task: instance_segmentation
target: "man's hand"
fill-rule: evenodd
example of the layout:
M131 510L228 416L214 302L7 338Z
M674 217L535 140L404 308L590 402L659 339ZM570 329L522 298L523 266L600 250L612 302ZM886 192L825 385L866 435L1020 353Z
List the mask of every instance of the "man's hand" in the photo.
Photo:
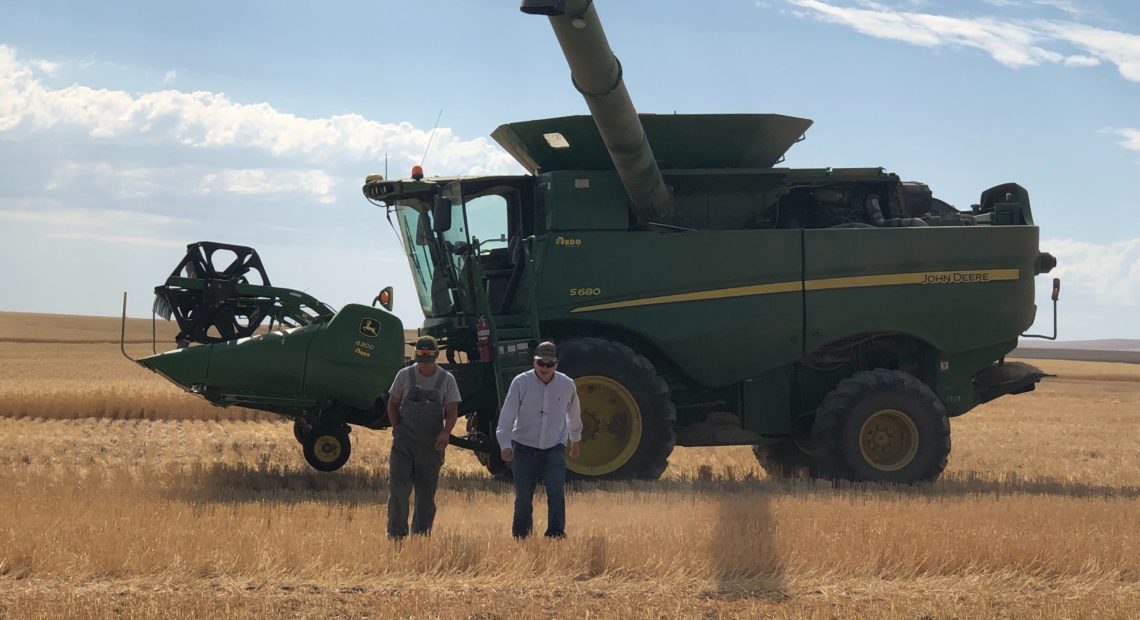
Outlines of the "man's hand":
M503 448L501 452L501 459L505 462L509 463L512 459L513 455L513 450L510 448Z
M450 434L445 430L439 433L435 441L434 446L437 451L444 452L449 442Z
M571 441L569 449L569 455L570 459L576 459L580 454L580 441Z

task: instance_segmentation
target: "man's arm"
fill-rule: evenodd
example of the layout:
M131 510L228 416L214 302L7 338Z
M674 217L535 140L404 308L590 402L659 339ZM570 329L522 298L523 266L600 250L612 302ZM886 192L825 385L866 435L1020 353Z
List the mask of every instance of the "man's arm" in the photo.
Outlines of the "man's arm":
M387 405L387 414L393 433L399 421L399 407L402 399L403 381L403 371L398 371L389 390L389 395Z
M580 444L583 427L580 410L580 404L576 390L576 386L571 379L572 388L570 401L567 410L567 422L568 426L570 443L569 450L569 455L571 459L576 459L580 453Z
M518 376L512 382L500 413L496 431L496 435L501 451L501 459L506 462L512 461L513 453L512 446L513 428L518 416L521 399L521 388Z
M444 428L437 437L434 446L439 451L444 451L448 445L451 433L456 424L458 416L458 402L452 401L445 404L444 410L445 414Z
M391 428L394 431L399 421L399 409L401 398L390 392L387 404L387 413Z
M439 451L443 452L449 443L451 433L457 423L458 413L458 405L462 399L456 379L450 373L445 377L443 394L444 408L444 427L437 436L434 446Z

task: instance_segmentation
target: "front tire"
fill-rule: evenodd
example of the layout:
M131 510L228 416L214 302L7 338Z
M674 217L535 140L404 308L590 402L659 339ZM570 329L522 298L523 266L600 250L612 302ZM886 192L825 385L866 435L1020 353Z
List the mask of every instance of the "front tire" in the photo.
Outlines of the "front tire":
M937 479L945 468L951 447L949 422L944 406L928 386L907 373L882 368L858 373L842 381L827 395L817 411L812 433L813 442L817 449L816 457L822 474L827 478L890 483L917 483Z
M302 443L304 456L307 462L314 468L323 472L330 472L341 468L348 460L351 453L351 445L348 434L348 429L344 427L316 427L304 436Z
M311 425L307 422L301 419L294 420L293 429L293 433L295 438L298 443L304 444L305 437L312 429Z
M559 370L575 380L581 407L583 426L581 453L577 459L566 461L570 476L579 479L657 479L664 473L675 442L674 427L677 412L671 401L669 387L646 358L622 343L595 338L576 338L559 343Z
M495 480L510 482L513 478L509 463L502 460L501 453L496 451L484 452L475 451L474 454L479 463L485 467ZM487 439L488 435L479 430L480 418L483 414L477 413L468 418L467 427L468 438ZM492 437L491 442L493 446L498 444L493 438L494 429L492 425L490 433Z

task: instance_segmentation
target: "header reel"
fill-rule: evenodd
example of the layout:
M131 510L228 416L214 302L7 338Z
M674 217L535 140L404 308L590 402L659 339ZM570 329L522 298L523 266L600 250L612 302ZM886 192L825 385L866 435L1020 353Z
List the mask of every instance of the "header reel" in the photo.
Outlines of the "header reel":
M168 320L173 316L181 328L176 338L179 348L194 343L205 344L223 342L251 336L269 319L268 330L272 330L275 322L283 327L296 327L330 319L335 312L332 308L309 295L289 289L272 287L260 258L254 248L206 241L188 244L186 254L171 273L165 284L155 287L154 313Z

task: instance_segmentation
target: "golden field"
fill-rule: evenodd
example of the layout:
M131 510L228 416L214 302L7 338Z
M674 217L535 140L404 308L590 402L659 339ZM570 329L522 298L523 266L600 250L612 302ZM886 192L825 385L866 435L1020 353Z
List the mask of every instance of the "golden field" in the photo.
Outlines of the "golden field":
M510 488L489 480L471 454L450 447L439 497L440 510L432 538L393 545L384 536L388 434L354 428L352 458L342 471L321 475L306 466L288 425L267 414L213 408L120 357L117 320L0 313L0 602L0 618L120 616L271 617L646 617L1139 617L1140 606L1140 365L1035 361L1056 375L1030 394L999 399L952 421L954 447L946 475L931 486L897 488L767 480L747 448L677 449L662 481L584 485L572 488L568 503L569 540L515 542L509 537ZM130 321L128 351L139 356L150 351L150 321Z

